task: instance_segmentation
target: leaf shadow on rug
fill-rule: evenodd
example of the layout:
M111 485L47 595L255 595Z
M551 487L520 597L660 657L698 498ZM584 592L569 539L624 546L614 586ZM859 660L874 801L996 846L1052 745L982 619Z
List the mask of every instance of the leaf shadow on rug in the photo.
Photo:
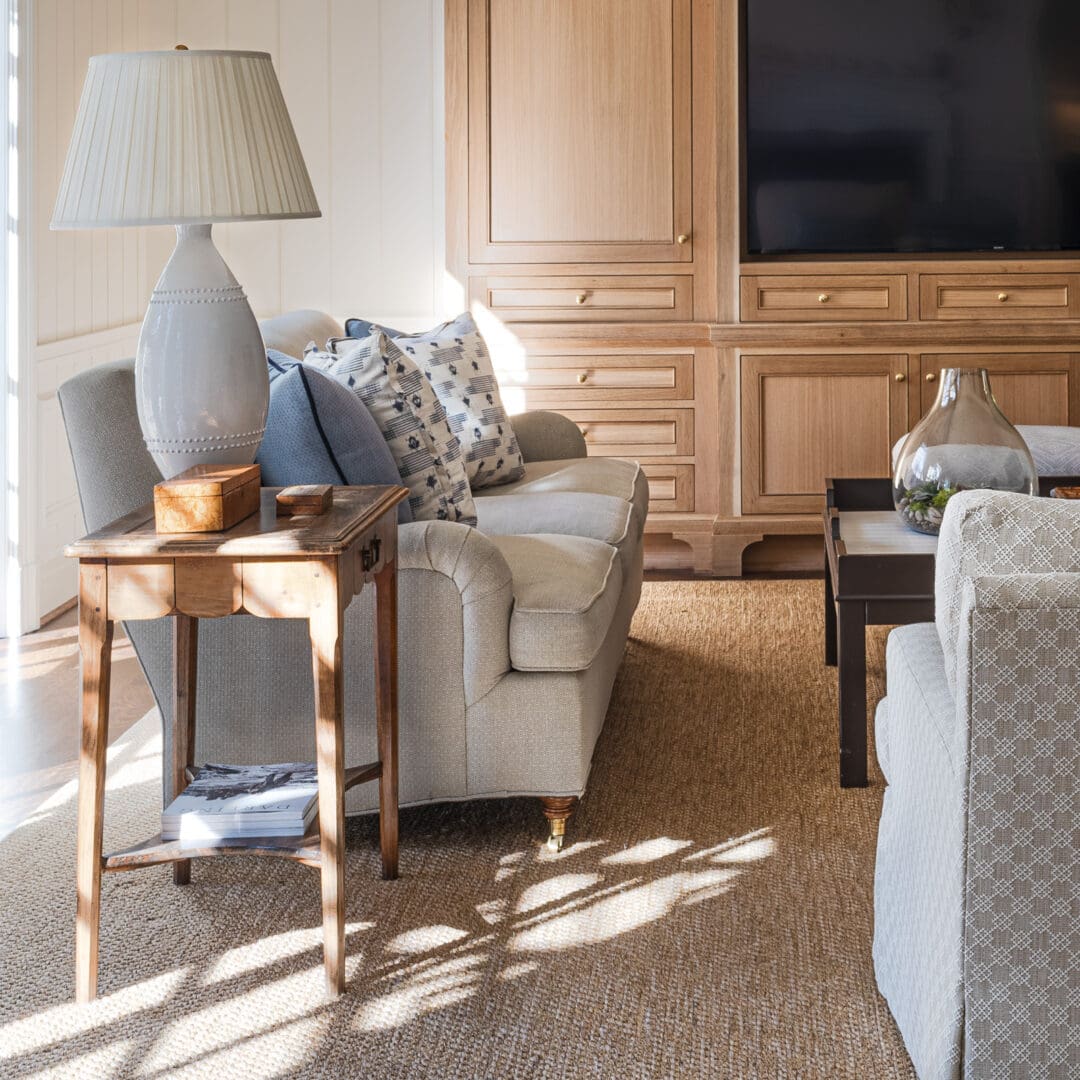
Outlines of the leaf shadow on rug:
M0 844L3 902L0 912L0 1074L65 1076L666 1077L913 1077L888 1009L875 990L870 954L874 846L882 785L842 792L836 783L835 672L821 662L820 581L647 583L583 801L563 853L547 852L537 803L529 799L446 804L402 811L402 878L380 881L375 818L348 820L347 992L335 1002L324 997L318 881L314 872L282 860L241 858L199 861L190 887L175 888L165 867L107 876L103 887L100 998L87 1008L73 1005L74 789L70 785ZM151 831L160 802L160 737L153 714L137 724L110 752L105 847L135 843ZM871 702L881 695L883 631L870 639Z

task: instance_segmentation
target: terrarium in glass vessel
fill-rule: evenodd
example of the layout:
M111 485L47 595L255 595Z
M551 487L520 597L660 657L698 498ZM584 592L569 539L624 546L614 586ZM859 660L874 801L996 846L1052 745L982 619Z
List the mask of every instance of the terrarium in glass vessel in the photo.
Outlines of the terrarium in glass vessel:
M940 390L936 403L909 434L896 461L893 480L894 505L903 523L922 533L938 534L946 505L953 494L966 489L989 489L1034 494L1037 488L1037 476L1032 456L1022 437L1001 412L994 399L986 369L942 369Z

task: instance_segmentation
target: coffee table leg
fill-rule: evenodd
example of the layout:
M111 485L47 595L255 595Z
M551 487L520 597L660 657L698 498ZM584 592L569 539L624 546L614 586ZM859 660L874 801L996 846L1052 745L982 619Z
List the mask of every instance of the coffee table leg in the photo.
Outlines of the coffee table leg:
M178 613L174 618L174 687L172 744L170 789L166 794L166 804L187 788L186 769L194 765L194 751L196 710L198 619ZM191 881L191 859L183 859L173 863L174 884L185 885Z
M311 644L315 692L316 742L321 860L321 881L324 945L324 962L328 991L335 996L343 992L345 984L344 949L344 756L342 659L343 610L339 595L336 561L326 560L316 565L309 629Z
M826 666L837 666L837 618L833 583L828 553L828 548L826 544L825 561L824 590L824 657Z
M376 575L376 651L375 664L378 740L381 771L379 782L380 824L380 843L384 879L396 879L398 875L398 787L397 732L398 723L397 604L396 560L389 560Z
M96 996L100 910L102 835L113 625L107 616L107 565L103 562L80 562L79 585L79 639L81 662L82 699L77 834L76 999L87 1003Z
M865 604L859 601L841 601L838 606L838 683L839 717L840 787L861 787L867 784L867 750Z

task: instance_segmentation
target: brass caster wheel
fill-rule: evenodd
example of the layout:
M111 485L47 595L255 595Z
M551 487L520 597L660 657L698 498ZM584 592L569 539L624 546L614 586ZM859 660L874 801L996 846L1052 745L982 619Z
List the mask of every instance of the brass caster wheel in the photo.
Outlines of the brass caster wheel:
M557 853L561 851L563 847L564 839L564 835L550 835L546 845L548 850L553 853Z

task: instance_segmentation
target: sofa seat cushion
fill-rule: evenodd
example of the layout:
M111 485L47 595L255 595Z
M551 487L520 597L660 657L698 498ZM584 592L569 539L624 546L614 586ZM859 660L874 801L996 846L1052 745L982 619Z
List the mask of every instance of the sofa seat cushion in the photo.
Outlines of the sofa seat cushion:
M591 538L548 534L491 537L511 569L514 605L510 620L509 637L511 667L520 671L576 671L588 668L603 644L620 598L623 578L618 551L610 545Z
M605 457L588 457L575 459L546 461L528 461L524 479L496 488L485 489L485 495L495 498L519 494L559 492L587 493L618 497L630 503L635 508L639 530L643 528L648 509L648 481L640 467L635 461Z

